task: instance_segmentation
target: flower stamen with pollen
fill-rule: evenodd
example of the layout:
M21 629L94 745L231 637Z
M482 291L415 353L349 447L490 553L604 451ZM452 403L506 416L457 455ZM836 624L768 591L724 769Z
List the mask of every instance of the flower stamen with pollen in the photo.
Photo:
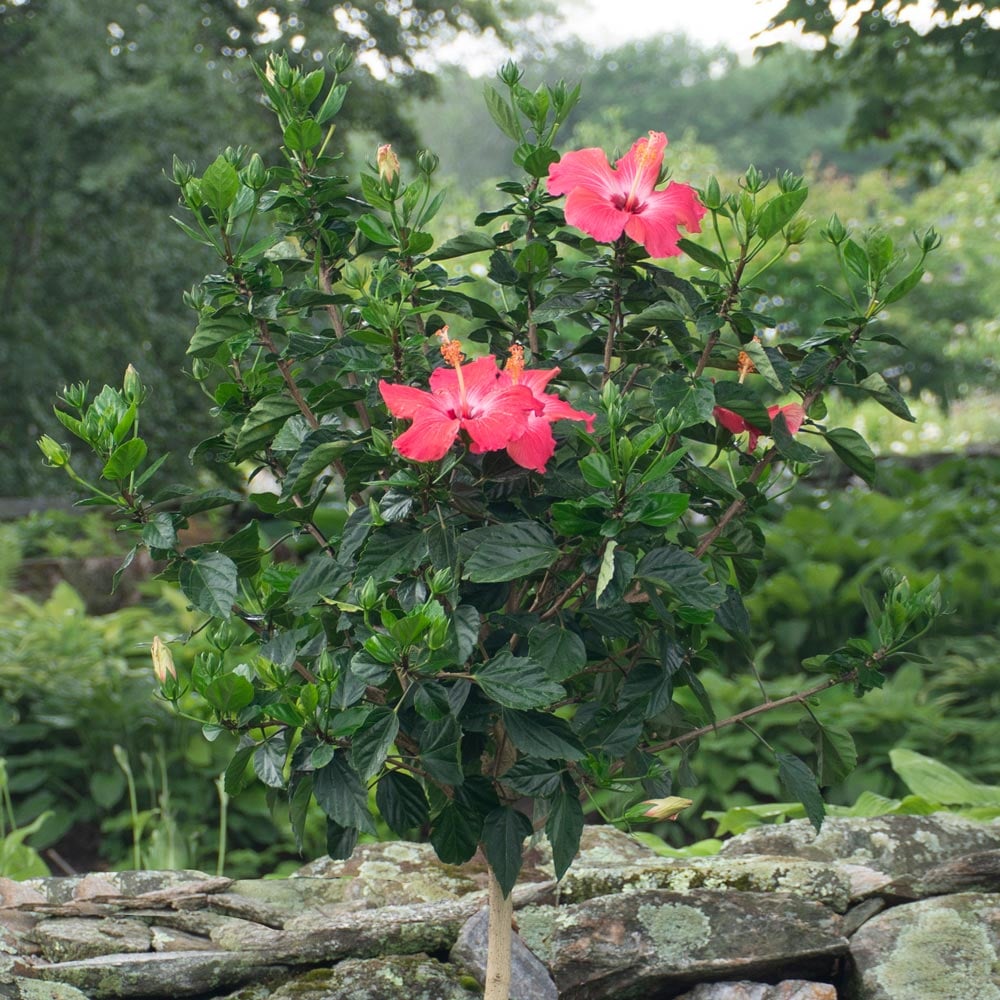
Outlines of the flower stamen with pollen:
M459 392L459 398L462 416L469 416L466 388L462 372L462 363L465 357L461 349L462 345L459 340L449 338L448 333L449 329L447 325L438 330L437 336L442 340L440 351L445 361L455 369Z
M509 355L504 367L504 372L510 377L512 384L518 384L524 371L524 348L519 344L515 343L510 348Z
M658 176L664 148L666 144L666 137L661 133L650 131L647 139L639 139L635 145L635 174L630 188L622 206L624 211L635 211L638 207L637 190L643 182L647 171L654 167Z

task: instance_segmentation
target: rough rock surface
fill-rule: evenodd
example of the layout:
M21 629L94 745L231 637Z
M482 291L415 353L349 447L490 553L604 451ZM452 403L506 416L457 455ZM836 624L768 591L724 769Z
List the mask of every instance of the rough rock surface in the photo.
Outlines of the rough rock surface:
M858 1000L1000 1000L1000 899L992 895L968 893L927 899L894 907L868 921L856 934L851 945L853 972L849 996Z
M805 823L759 828L730 841L719 858L663 859L618 830L587 827L575 866L557 886L545 841L530 845L514 898L519 935L515 1000L683 999L697 1000L1000 1000L1000 823L975 823L947 815L828 820L819 836ZM481 858L461 867L440 864L427 846L400 843L363 846L349 862L320 861L287 880L234 880L192 872L127 872L13 882L0 878L0 1000L175 1000L463 1000L480 994L486 870Z
M522 939L550 970L562 996L591 1000L645 996L695 983L700 979L762 977L799 972L831 973L836 959L847 954L848 942L840 935L839 918L820 904L783 894L697 890L687 894L645 890L603 897L563 907L527 906L517 916Z
M837 1000L837 990L832 984L811 982L800 980L786 980L775 985L747 982L727 982L708 984L701 984L691 991L682 995L676 1000Z

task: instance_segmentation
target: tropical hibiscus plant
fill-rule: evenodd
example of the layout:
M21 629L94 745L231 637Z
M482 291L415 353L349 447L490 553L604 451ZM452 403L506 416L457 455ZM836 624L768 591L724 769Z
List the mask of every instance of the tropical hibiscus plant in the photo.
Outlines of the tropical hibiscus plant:
M937 238L929 231L907 255L880 232L851 235L835 216L820 234L843 275L823 327L786 337L758 306L760 275L806 237L804 180L787 174L770 181L752 167L726 192L714 177L701 188L663 177L667 136L652 130L612 162L600 148L559 151L554 142L579 93L562 83L529 91L513 63L486 90L488 112L512 143L518 177L498 185L503 201L466 231L439 242L429 227L442 203L432 154L420 153L406 176L394 151L384 145L358 182L341 175L333 123L347 92L339 54L325 68L299 69L278 55L258 76L281 129L282 161L270 166L247 148L228 148L202 172L175 160L184 231L216 260L215 270L187 296L198 317L187 353L219 428L190 455L204 489L166 484L138 429L156 420L155 399L130 367L121 389L70 387L55 412L64 426L98 453L100 471L89 478L52 437L40 442L49 463L66 469L91 503L108 504L200 614L211 648L178 677L162 640L153 649L166 698L200 697L212 713L204 734L232 742L227 791L262 781L300 839L313 800L326 817L327 851L342 859L382 821L400 836L428 838L443 861L458 864L483 852L501 925L529 837L545 834L558 878L573 861L584 824L612 789L618 817L636 823L675 814L693 777L690 755L713 731L779 704L802 704L824 769L769 745L781 781L818 825L824 816L820 785L850 759L848 734L815 718L813 697L832 684L852 684L859 694L882 683L882 669L934 612L937 594L892 578L872 607L872 631L811 662L818 681L730 719L717 719L698 672L708 664L750 670L755 660L744 596L755 586L766 540L759 514L792 479L831 455L867 483L876 475L872 452L856 431L826 424L825 396L847 385L910 420L904 400L865 359L882 311L916 284ZM190 519L225 507L240 512L213 541L184 542Z

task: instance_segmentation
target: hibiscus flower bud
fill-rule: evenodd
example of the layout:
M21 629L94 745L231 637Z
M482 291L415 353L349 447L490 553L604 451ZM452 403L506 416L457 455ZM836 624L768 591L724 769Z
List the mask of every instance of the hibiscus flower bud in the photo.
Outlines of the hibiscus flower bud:
M650 806L644 813L645 817L658 820L674 820L679 813L693 804L692 800L677 796L668 796L668 797L644 801L641 805Z
M390 144L383 144L378 147L376 156L376 160L379 176L386 182L390 183L398 176L400 169L400 163Z
M158 682L162 685L166 684L168 676L176 680L177 675L172 656L169 649L157 635L152 639L151 652L154 674Z

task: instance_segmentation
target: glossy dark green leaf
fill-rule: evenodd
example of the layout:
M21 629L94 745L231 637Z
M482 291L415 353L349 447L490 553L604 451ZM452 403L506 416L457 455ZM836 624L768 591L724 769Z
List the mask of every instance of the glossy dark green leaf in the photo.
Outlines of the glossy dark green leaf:
M192 559L186 559L180 565L178 579L181 590L194 607L214 617L229 619L238 591L238 574L236 564L229 557L217 552L209 552Z
M475 230L457 236L442 243L430 256L430 260L445 260L473 253L492 251L496 248L493 238L484 232Z
M688 239L680 239L677 245L683 252L698 264L725 273L728 267L726 260L713 250L695 243Z
M461 804L450 800L434 819L430 837L431 842L440 860L447 864L463 864L472 858L478 846L484 820L475 811Z
M464 779L461 763L461 730L454 716L450 715L442 719L428 722L422 735L420 759L421 765L431 777L442 784L459 785Z
M556 794L561 784L563 771L561 765L557 762L530 757L522 757L502 775L503 783L521 794L533 797L541 797Z
M259 779L268 787L279 788L285 788L284 766L288 748L287 738L283 732L266 739L256 747L253 757L254 771Z
M429 810L426 796L419 782L410 776L399 771L392 770L386 772L379 780L376 791L376 805L382 817L393 831L401 835L412 829L423 826L429 819Z
M546 835L551 845L556 879L560 880L570 866L578 851L584 822L584 816L578 793L572 781L567 780L559 793L552 799L545 827Z
M562 681L581 671L587 663L586 651L582 639L574 632L564 627L550 623L536 625L528 634L528 648L531 659L541 665L547 676L554 681Z
M172 516L166 513L157 513L143 526L142 539L146 546L153 549L172 550L177 544L177 536Z
M368 716L364 725L353 737L351 756L352 763L362 780L366 781L375 776L383 766L387 755L399 731L399 718L391 709L383 707L375 707Z
M807 817L818 832L821 828L825 814L825 806L815 776L809 767L797 756L786 753L777 753L776 757L779 767L779 778L783 787L795 800L801 802L805 809Z
M800 731L813 743L816 753L820 786L827 786L835 784L845 779L857 766L857 751L852 734L846 728L817 723L813 718L799 724Z
M894 415L909 422L914 422L915 418L910 411L905 399L893 386L888 383L880 373L872 373L860 382L858 386Z
M524 839L532 834L532 825L527 816L510 806L501 806L490 812L483 821L482 842L487 860L505 896L509 895L515 884L522 865L522 852Z
M397 242L396 238L378 217L367 212L357 219L357 228L372 242L382 246L394 246Z
M314 605L323 597L335 595L351 578L352 570L339 564L324 553L313 555L292 582L288 590L286 606L293 614L302 614Z
M548 568L560 554L550 534L542 525L535 522L515 522L481 528L468 532L462 538L463 548L470 553L465 562L464 578L477 583L502 582L522 578L538 570Z
M503 133L516 142L521 142L522 134L516 114L502 95L491 86L487 85L484 88L484 97L489 114L497 126Z
M566 696L565 688L550 679L543 666L529 657L518 657L512 654L509 649L504 649L485 664L476 668L474 675L476 682L487 697L507 708L524 710L545 706Z
M367 789L357 773L350 765L345 754L338 752L325 766L315 771L313 777L313 795L326 816L343 827L359 829L372 834L376 832L368 807Z
M680 603L702 610L714 609L724 600L725 594L720 584L709 581L706 577L706 565L684 549L670 545L651 550L638 563L635 572L637 578L648 581L658 587L668 589Z
M299 408L293 400L282 394L275 393L264 397L253 407L240 428L237 438L234 459L238 461L251 456L269 444L288 419L299 412Z
M328 817L326 825L326 853L333 860L346 860L351 857L359 839L359 831L356 827L344 826Z
M229 716L236 714L251 703L254 697L254 688L250 681L236 673L227 673L214 678L204 689L199 692L220 715Z
M825 438L839 459L869 485L874 485L876 474L876 466L875 457L870 447L861 435L849 428L835 428L824 433Z
M501 714L506 733L517 748L524 753L538 758L556 760L580 760L586 756L586 751L568 723L557 716L532 711L524 712L505 709Z

